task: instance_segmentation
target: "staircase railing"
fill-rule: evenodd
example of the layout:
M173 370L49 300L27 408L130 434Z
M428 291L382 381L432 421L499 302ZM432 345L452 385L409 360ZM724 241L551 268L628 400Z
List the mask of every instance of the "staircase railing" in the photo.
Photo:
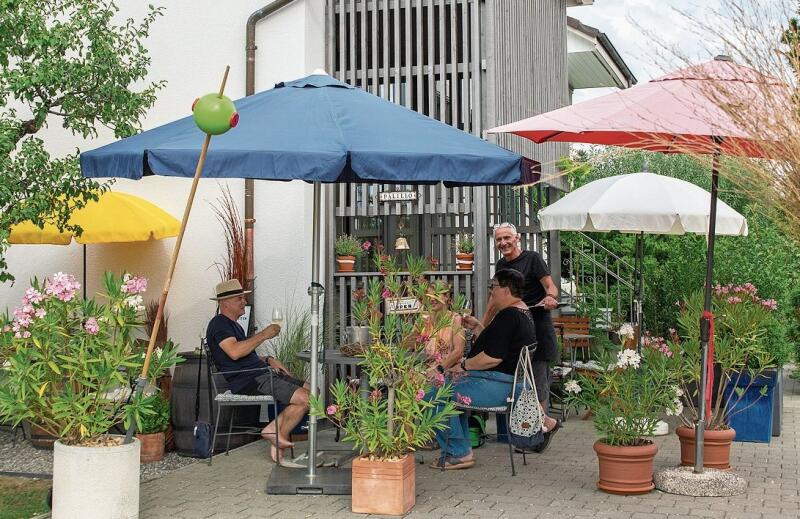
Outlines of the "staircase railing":
M562 234L562 300L569 303L579 312L592 315L597 326L607 328L617 323L630 320L629 314L634 293L635 267L601 244L584 233L576 233Z

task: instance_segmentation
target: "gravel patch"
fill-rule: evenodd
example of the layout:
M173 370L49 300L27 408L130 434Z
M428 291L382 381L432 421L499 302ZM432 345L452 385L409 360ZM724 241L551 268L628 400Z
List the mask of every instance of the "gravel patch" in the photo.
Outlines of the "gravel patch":
M53 459L53 452L34 448L24 436L21 431L17 432L15 442L13 433L4 428L0 432L0 472L35 474L40 475L52 475ZM171 471L199 461L197 459L182 456L175 452L167 453L163 460L154 463L142 464L140 475L142 483L158 478Z

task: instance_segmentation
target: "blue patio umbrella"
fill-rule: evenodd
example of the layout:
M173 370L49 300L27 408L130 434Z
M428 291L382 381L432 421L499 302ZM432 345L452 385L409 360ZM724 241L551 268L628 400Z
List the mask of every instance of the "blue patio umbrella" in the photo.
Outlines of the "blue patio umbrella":
M311 344L318 345L319 299L323 291L319 281L320 201L321 183L358 182L417 184L476 185L529 183L538 180L534 162L455 128L322 74L315 74L298 80L278 84L272 89L234 102L240 117L237 128L213 139L205 160L202 176L210 178L245 178L287 181L297 179L314 183L312 244L311 319ZM205 135L190 116L81 154L80 162L85 177L118 177L136 179L148 174L189 177L194 176ZM311 416L309 430L308 483L314 484L316 475L316 417ZM316 395L318 366L317 348L311 348L311 392Z
M527 183L532 181L530 162L516 154L445 124L324 75L312 75L298 80L278 84L272 89L235 101L241 121L234 130L214 138L202 172L205 178L245 178L286 181L296 179L312 182L444 183L462 185ZM138 179L147 174L191 177L194 173L204 136L190 116L82 154L79 158L84 177L118 177Z

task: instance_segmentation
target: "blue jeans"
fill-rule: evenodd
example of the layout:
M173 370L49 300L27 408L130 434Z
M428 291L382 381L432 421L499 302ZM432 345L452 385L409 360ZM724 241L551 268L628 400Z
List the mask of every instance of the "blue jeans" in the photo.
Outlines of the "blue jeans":
M457 379L453 384L453 399L456 400L456 393L471 398L471 405L481 407L494 407L507 405L507 398L511 392L513 381L513 376L497 371L480 371L470 370L463 376ZM451 417L448 421L448 428L436 432L436 439L439 444L442 456L449 456L458 458L466 456L471 452L467 417L464 413ZM435 394L435 390L428 393L425 398L429 399Z

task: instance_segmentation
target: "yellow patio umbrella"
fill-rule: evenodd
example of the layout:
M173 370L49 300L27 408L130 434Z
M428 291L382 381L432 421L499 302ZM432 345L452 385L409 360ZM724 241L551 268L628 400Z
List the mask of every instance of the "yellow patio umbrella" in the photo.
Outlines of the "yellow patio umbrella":
M148 201L130 194L109 191L102 194L97 202L91 201L83 208L74 211L68 222L72 225L78 225L84 230L80 237L74 237L76 242L83 244L129 242L145 241L177 236L180 226L180 222L162 209ZM60 232L55 225L47 224L42 229L28 221L12 227L9 243L14 244L44 244L67 245L73 240L73 234L69 232Z
M162 239L177 236L180 228L180 222L162 209L148 201L130 194L109 191L101 194L98 200L89 202L86 206L73 212L69 220L70 224L79 226L84 230L79 238L70 232L60 232L55 225L46 224L43 229L28 221L12 227L9 239L10 244L40 244L69 245L73 239L83 245L84 297L86 293L86 244L137 242Z

